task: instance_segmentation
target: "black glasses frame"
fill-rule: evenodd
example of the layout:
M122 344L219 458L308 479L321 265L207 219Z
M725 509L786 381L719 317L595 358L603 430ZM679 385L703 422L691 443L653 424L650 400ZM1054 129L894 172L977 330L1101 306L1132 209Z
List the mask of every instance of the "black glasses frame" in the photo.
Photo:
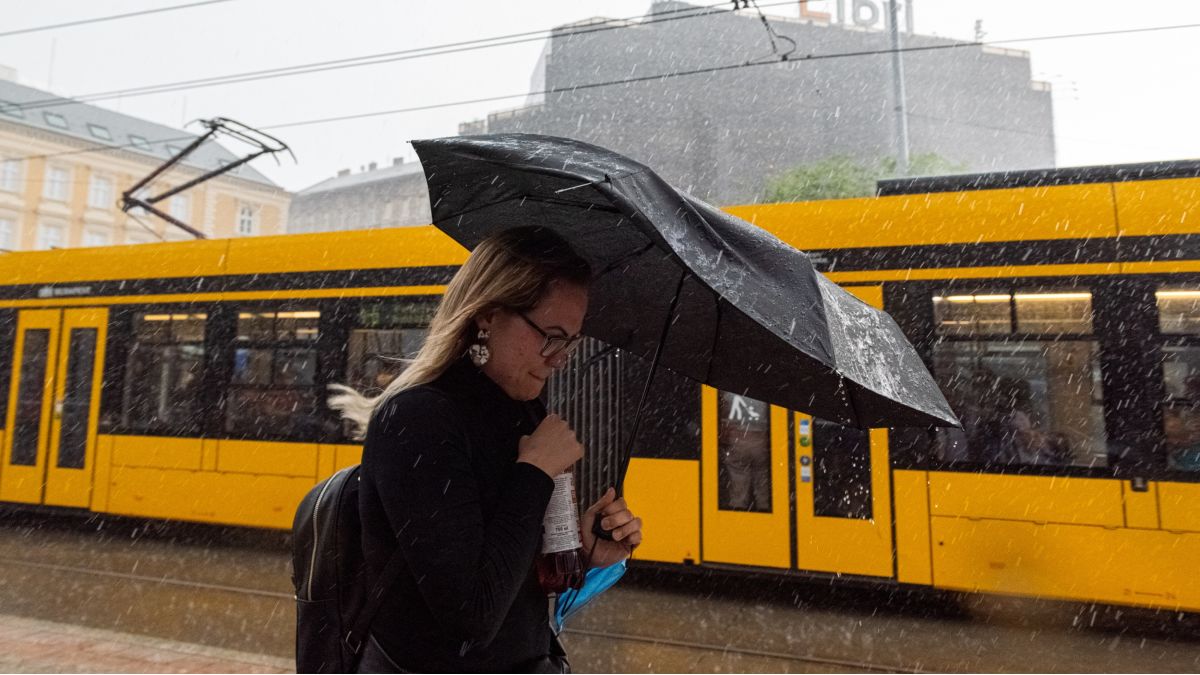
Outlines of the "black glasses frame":
M521 311L515 311L526 323L540 334L545 339L539 355L546 357L551 357L563 352L569 355L578 347L584 337L582 333L572 336L561 336L549 334Z

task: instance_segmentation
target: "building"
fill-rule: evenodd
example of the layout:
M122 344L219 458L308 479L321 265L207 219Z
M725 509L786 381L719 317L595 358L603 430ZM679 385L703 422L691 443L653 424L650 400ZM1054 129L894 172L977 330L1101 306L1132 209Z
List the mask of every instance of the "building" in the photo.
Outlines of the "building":
M896 155L892 68L889 35L879 11L840 24L830 16L808 12L801 18L770 17L773 30L796 43L795 59L783 62L774 52L762 21L754 10L709 12L704 16L683 16L702 8L679 2L654 2L649 18L636 22L596 19L555 28L531 79L533 92L526 106L462 124L460 134L519 131L572 137L607 147L642 161L676 186L717 205L760 201L766 180L790 168L841 154L867 164ZM933 153L969 171L1045 168L1056 164L1050 85L1033 80L1027 52L983 47L936 37L906 34L904 47L936 49L904 53L907 116L912 154ZM764 63L701 74L580 89L577 85L748 63ZM791 47L784 38L774 38L781 54Z
M373 162L356 174L347 169L340 170L336 176L296 193L292 201L287 228L288 233L305 233L323 231L428 225L431 221L427 187L420 163L396 157L390 166L380 167Z
M146 212L127 214L119 209L120 196L190 141L194 134L94 106L76 102L14 82L11 71L0 72L0 250L23 250L141 243L192 238L188 233ZM283 234L290 194L252 168L246 165L188 190L158 205L175 217L213 238ZM216 143L208 142L149 188L152 195L223 165L239 158ZM42 105L58 99L62 104Z

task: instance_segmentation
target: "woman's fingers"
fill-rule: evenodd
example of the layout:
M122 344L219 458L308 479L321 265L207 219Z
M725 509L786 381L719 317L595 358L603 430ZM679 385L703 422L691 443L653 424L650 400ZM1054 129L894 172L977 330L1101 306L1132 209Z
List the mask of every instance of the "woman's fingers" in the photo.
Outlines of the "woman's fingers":
M629 510L625 510L605 516L601 518L601 525L606 531L610 530L614 530L634 520L633 514Z
M637 546L641 540L641 534L642 522L640 518L635 517L626 523L617 527L613 531L613 539L631 548Z

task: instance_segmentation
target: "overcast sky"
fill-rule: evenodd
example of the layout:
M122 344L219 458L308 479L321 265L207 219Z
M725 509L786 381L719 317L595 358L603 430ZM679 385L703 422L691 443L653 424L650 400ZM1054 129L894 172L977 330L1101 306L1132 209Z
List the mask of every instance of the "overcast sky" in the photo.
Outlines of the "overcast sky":
M498 2L494 0L342 0L338 3L289 0L231 0L221 3L119 20L0 38L0 64L17 69L20 82L70 96L458 42L545 29L594 16L632 18L648 12L650 0ZM1200 157L1200 134L1195 121L1200 102L1196 71L1200 68L1200 27L1142 33L1005 44L1031 53L1034 78L1052 82L1059 166ZM100 105L177 127L197 117L227 116L260 128L300 121L527 92L543 42L533 42L299 76L104 101ZM987 40L1200 23L1200 1L1184 0L913 0L916 32L973 40L979 19ZM456 134L458 123L522 104L521 96L508 100L276 130L295 150L299 163L258 160L255 166L289 190L300 190L345 169L413 154L406 140ZM0 32L186 3L191 0L118 0L7 2ZM799 4L760 0L767 15L799 16ZM835 0L812 0L812 10L831 9Z

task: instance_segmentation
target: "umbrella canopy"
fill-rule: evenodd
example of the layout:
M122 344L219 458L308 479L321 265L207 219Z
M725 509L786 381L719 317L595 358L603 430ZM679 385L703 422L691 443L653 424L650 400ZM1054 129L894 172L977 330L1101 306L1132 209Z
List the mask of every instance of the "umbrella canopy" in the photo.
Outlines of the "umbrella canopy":
M469 250L494 233L514 226L541 225L557 231L591 264L595 274L583 333L645 358L659 353L661 365L700 383L858 427L957 426L956 418L921 359L889 315L862 302L815 271L808 257L765 231L671 187L648 168L622 155L580 141L529 134L502 134L414 141L426 174L435 225Z

